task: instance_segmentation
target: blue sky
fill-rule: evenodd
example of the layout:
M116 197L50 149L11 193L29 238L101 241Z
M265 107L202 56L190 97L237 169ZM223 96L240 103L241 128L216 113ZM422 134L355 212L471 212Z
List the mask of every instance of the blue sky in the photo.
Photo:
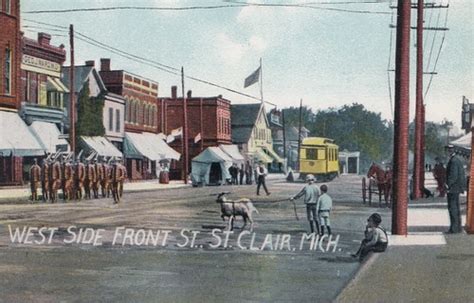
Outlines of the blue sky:
M265 99L281 107L299 104L299 100L316 110L358 102L373 111L380 112L385 119L392 119L388 86L387 69L389 55L391 12L388 1L374 4L319 4L323 7L385 12L390 14L363 14L291 7L252 7L211 10L176 11L132 10L51 14L27 14L30 10L119 6L141 6L174 7L226 4L220 1L179 1L127 0L111 1L22 0L22 18L67 26L72 22L77 31L116 48L178 68L183 66L187 74L259 97L259 85L243 88L243 80L258 67L259 59L263 57L263 90ZM433 80L425 102L427 106L426 120L440 121L446 118L459 125L461 101L464 94L474 103L473 84L473 0L450 0L448 12L448 30ZM170 86L180 84L179 77L136 62L76 40L76 63L104 57L112 58L112 69L124 69L160 82L159 96L170 96ZM193 95L206 96L221 94L235 103L255 102L248 98L190 80L185 80L185 89L193 89ZM444 26L445 10L426 10L425 22L434 26L441 11L439 26ZM427 38L425 46L425 63L427 63L435 32L424 31ZM444 32L437 32L432 53L431 70ZM35 37L37 30L57 34L61 33L38 28L24 27L26 37ZM412 95L411 102L414 106L415 50L412 46ZM68 50L68 38L64 36L53 36L52 44L65 44ZM325 2L329 1L273 1L252 1L263 3L284 3ZM416 11L412 9L413 25L416 21ZM23 21L24 26L34 26L33 22ZM412 35L411 46L415 45L415 35ZM394 61L394 49L393 45L391 68ZM425 89L430 77L425 76ZM392 72L391 77L392 90L394 80ZM435 2L447 4L449 0ZM393 30L393 44L396 38ZM413 105L410 113L413 117Z

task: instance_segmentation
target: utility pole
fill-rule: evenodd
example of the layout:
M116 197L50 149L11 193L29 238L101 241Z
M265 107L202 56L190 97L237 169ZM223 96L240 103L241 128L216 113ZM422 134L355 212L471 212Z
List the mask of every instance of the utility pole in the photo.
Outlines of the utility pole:
M188 135L187 114L187 102L184 87L184 69L182 66L181 71L182 85L183 107L183 129L182 133L183 155L183 180L186 185L188 181Z
M300 99L299 116L299 121L298 138L298 155L297 164L298 172L300 169L300 160L301 138L302 120L302 99Z
M285 124L285 120L284 109L282 109L282 120L283 136L283 156L285 160L286 158L286 138L285 129L286 131Z
M75 71L74 54L74 31L73 26L71 23L69 28L70 48L70 72L69 83L70 81L69 89L70 101L69 116L70 120L69 133L71 148L73 155L75 155L76 149L76 145L75 122L75 107L76 109L75 100L74 75Z
M398 0L397 18L396 57L395 80L395 100L394 123L394 144L393 167L393 193L392 230L392 234L399 235L407 235L407 215L408 193L408 148L409 104L409 81L410 71L409 66L410 52L410 29L411 5L410 1L402 0Z
M204 148L204 141L203 124L203 100L204 99L200 98L200 138L200 151L202 152Z
M416 72L416 96L415 119L415 129L414 152L414 164L412 181L413 179L413 198L418 199L422 197L422 188L424 188L424 184L422 184L422 174L424 174L424 162L422 162L423 156L423 139L424 135L423 130L423 125L425 122L423 118L423 43L423 7L424 9L423 0L418 0L417 5L417 39L416 44L417 50L416 65L417 63Z

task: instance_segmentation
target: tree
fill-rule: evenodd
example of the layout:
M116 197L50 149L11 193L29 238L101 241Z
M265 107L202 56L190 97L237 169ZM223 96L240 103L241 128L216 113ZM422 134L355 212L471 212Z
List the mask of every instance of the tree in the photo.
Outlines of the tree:
M381 114L366 110L362 104L355 103L351 105L346 105L341 108L331 108L319 111L315 114L307 107L303 107L303 124L310 132L311 136L325 137L334 139L335 143L339 145L340 150L361 151L360 163L361 171L368 168L372 161L379 162L392 162L393 138L393 128L392 124L381 118ZM299 108L294 107L285 110L285 119L289 125L298 126Z
M76 134L76 141L82 136L105 136L105 130L103 124L103 114L104 100L102 96L94 97L90 97L89 85L87 81L81 90L79 94L78 100L77 111Z

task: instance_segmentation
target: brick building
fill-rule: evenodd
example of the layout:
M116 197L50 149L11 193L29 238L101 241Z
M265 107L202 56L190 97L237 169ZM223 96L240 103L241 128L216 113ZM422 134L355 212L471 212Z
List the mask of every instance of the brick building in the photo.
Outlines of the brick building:
M64 94L69 92L68 88L62 83L61 78L62 66L66 58L66 53L63 45L57 47L50 44L51 36L45 33L38 33L37 41L23 36L22 41L21 85L21 110L20 114L27 124L37 128L48 129L57 135L64 132L64 125L66 117L65 113ZM59 144L60 140L56 137L54 142L61 146L57 149L67 149L67 142L63 141ZM56 147L49 148L52 152L56 152ZM50 141L50 138L43 138L43 141ZM39 133L39 137L44 134Z
M128 175L131 180L149 179L157 177L160 166L160 161L165 160L160 153L149 149L160 149L165 148L161 142L153 142L158 145L152 146L148 146L148 141L152 140L158 141L163 139L157 136L159 131L158 118L158 83L156 82L123 70L111 70L111 59L101 58L100 75L108 91L122 96L125 100L125 132L124 153L126 160L126 164ZM163 150L162 155L167 154Z
M44 155L44 150L31 132L28 127L18 114L18 109L20 108L21 94L20 72L21 56L20 8L20 0L2 0L0 3L0 185L5 185L22 184L24 179L24 171L28 169L23 166L25 161L32 160L32 157Z
M0 108L19 109L20 105L20 73L21 51L20 15L20 0L5 0L0 2L0 71Z
M188 151L189 169L191 160L207 147L216 146L220 144L232 144L231 129L231 102L220 95L213 97L193 97L191 91L188 91L187 96L188 143ZM170 134L172 130L177 129L183 126L183 99L177 97L177 87L173 86L171 92L171 98L160 98L159 107L159 111L160 131L165 134ZM171 178L178 179L182 177L182 160L171 167ZM182 140L179 138L169 144L177 151L182 152ZM200 134L200 139L196 138Z

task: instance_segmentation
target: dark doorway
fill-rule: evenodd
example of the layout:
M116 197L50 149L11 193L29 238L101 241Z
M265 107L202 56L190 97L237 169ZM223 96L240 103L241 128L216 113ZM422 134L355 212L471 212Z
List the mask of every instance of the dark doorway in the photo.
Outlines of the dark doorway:
M357 157L349 157L348 160L348 173L353 174L357 174Z
M221 165L217 162L213 162L211 165L210 173L209 178L209 184L213 185L217 185L221 183L222 177Z

